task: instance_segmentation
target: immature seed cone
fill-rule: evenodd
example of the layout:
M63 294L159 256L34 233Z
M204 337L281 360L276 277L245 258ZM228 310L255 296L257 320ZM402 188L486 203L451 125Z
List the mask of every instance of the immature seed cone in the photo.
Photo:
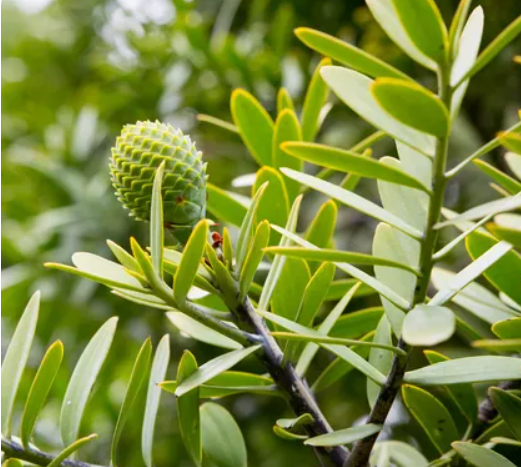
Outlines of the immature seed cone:
M179 240L184 241L195 224L205 216L206 204L206 164L202 164L202 153L197 151L189 136L183 134L179 129L175 129L169 124L147 121L125 126L117 139L110 158L111 179L116 191L116 195L126 209L130 210L130 215L139 220L150 220L150 214L153 183L155 172L162 162L166 161L162 186L164 218L165 227L169 228Z

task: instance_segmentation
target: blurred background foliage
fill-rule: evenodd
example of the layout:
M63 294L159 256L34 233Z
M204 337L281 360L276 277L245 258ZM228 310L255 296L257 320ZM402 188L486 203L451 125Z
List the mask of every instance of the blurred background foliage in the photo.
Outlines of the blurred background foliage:
M81 432L97 432L101 438L82 457L92 462L107 464L110 438L134 358L144 337L151 335L155 345L166 331L171 333L173 360L168 374L172 380L182 348L191 348L202 362L215 355L217 350L179 335L160 312L122 301L97 284L42 268L43 261L69 262L73 251L91 251L108 257L107 237L127 247L130 234L146 242L146 226L130 219L113 196L107 166L110 147L123 124L148 119L167 121L191 134L206 157L212 182L228 189L232 179L257 168L236 134L196 121L197 112L230 120L229 98L232 90L240 86L254 93L268 110L275 110L277 90L284 85L300 108L311 73L320 58L297 41L292 31L295 26L309 26L354 43L410 74L429 87L435 77L408 59L383 33L361 0L80 0L5 0L2 4L2 180L2 324L3 350L33 290L42 289L43 303L30 367L35 371L45 348L55 339L63 339L67 355L36 431L39 444L53 449L60 445L56 423L70 372L89 338L110 315L121 317L116 339L92 398ZM453 164L512 123L521 102L521 67L511 61L521 48L519 39L472 81L450 145ZM276 419L289 413L282 400L245 395L222 401L233 411L246 436L250 466L281 466L290 458L303 466L317 464L310 450L277 438L270 429ZM353 373L320 395L320 402L335 428L345 427L367 412L363 379ZM178 434L173 397L165 394L158 422L155 458L157 466L191 465ZM343 105L335 106L325 121L318 140L345 148L369 133L371 129ZM485 178L472 168L449 186L447 205L460 211L493 196ZM373 222L343 207L335 237L339 246L369 252ZM519 0L480 0L487 16L483 43L488 44L521 10ZM121 465L142 466L139 448L141 413L135 412L122 441ZM391 422L394 437L421 444L427 454L432 448L419 430L413 434L400 429L409 416L398 405ZM457 0L439 0L438 5L446 17L452 16ZM393 154L394 148L385 139L374 148L378 155ZM355 300L352 310L375 305L375 296ZM453 354L463 351L455 338L440 350ZM321 199L308 194L309 217L313 215ZM25 399L32 376L27 372L18 402ZM454 265L467 261L461 249L449 259ZM360 188L370 194L375 184L363 183ZM491 158L500 164L500 150ZM326 354L316 364L326 364Z

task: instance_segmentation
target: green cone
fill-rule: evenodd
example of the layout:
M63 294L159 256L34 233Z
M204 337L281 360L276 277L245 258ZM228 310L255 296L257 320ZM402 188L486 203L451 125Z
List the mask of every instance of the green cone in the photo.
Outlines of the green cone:
M116 196L129 211L131 216L139 220L149 220L150 215L153 181L156 170L162 162L166 161L162 190L165 227L170 229L176 238L181 241L187 238L194 225L205 216L206 204L206 164L202 164L202 153L197 151L189 136L185 135L168 124L147 121L125 126L117 140L110 159L111 180L116 190Z

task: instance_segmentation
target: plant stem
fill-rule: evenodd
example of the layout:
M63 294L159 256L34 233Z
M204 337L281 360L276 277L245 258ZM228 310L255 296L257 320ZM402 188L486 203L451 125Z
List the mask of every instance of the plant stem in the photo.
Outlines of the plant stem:
M429 205L425 235L421 243L419 267L421 273L413 300L412 307L425 302L434 261L433 257L438 239L438 231L433 228L440 218L447 180L445 176L445 172L448 149L449 129L446 136L437 140L433 163L432 184L432 194ZM369 415L367 423L371 423L384 425L393 403L399 392L408 362L408 357L395 355L386 382L380 391L375 404ZM356 443L343 467L365 467L368 463L371 452L379 434L377 433ZM449 110L452 94L450 83L449 66L443 65L438 75L439 85L439 97ZM410 355L411 349L400 337L397 347L404 350Z
M46 466L52 462L55 458L55 456L45 453L33 447L27 449L13 439L7 439L2 436L1 443L1 449L7 458L15 458L42 466ZM75 460L68 459L61 462L62 466L69 467L101 467L97 465Z

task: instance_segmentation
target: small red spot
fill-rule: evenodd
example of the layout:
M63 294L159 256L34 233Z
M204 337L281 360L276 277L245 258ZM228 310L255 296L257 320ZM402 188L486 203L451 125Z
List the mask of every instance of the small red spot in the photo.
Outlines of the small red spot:
M217 248L221 246L222 244L222 236L217 232L213 232L212 235L213 244L213 248Z
M184 203L185 199L183 196L178 196L176 200L178 204L179 203Z

